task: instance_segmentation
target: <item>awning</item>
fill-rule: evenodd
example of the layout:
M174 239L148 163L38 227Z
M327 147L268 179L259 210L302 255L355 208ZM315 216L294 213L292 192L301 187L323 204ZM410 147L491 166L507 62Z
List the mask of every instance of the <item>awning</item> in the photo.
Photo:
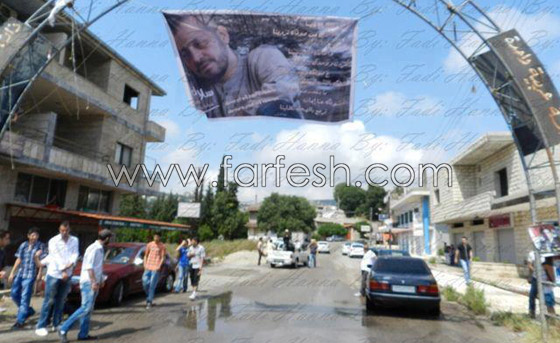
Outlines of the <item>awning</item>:
M46 222L59 222L67 219L71 224L92 225L101 228L110 228L126 227L142 229L161 230L189 231L190 227L186 225L138 218L117 216L106 214L67 210L58 208L25 204L9 203L6 206L11 219L19 219L27 221Z

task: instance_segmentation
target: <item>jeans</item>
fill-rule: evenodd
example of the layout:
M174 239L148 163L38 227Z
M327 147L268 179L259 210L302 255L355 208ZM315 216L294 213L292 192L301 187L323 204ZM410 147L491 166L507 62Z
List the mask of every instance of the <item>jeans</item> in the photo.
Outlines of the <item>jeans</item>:
M86 339L89 335L90 318L94 308L95 300L97 296L98 292L94 292L91 288L91 283L85 282L80 284L81 294L81 306L61 325L60 331L65 334L72 328L76 321L80 320L80 330L78 335L78 339Z
M316 266L316 255L314 254L309 254L309 258L308 265L309 268L315 268Z
M143 288L147 296L147 300L146 298L147 303L152 303L154 298L155 292L159 279L159 271L155 271L145 270L142 278Z
M35 311L29 306L33 292L35 280L35 278L22 278L21 276L17 276L14 280L11 290L11 298L18 308L17 318L16 320L18 324L23 324L27 318L34 314Z
M536 299L538 294L538 290L537 279L534 277L531 278L531 283L529 295L529 313L533 315L535 314L536 306Z
M71 288L71 279L69 278L65 281L47 275L45 286L45 293L39 321L36 328L46 328L51 308L53 315L53 324L56 328L61 323L65 300Z
M187 291L188 285L188 274L189 266L180 266L180 264L177 268L178 270L177 279L175 285L175 292L179 293L181 290L185 292Z
M361 279L360 294L363 296L367 295L366 294L367 283L369 275L369 271L363 271L362 269L361 274Z
M460 262L460 264L463 270L464 274L465 282L468 284L470 284L471 280L470 279L470 261L461 259Z

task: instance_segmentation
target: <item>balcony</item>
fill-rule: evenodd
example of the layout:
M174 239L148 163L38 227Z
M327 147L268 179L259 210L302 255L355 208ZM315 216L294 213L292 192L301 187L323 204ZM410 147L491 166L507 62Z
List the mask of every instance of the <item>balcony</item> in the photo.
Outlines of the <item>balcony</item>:
M432 215L433 215L433 223L441 223L459 221L470 219L477 216L482 217L489 215L495 194L494 190L475 195L463 201L454 203L441 203L433 207Z
M166 129L158 124L152 121L148 121L147 126L145 137L148 142L164 142L165 140Z
M159 194L160 181L156 181L151 188L144 177L138 177L138 182L132 187L125 183L121 183L117 188L111 179L107 166L107 162L91 159L45 143L41 141L36 140L11 132L6 132L3 138L0 142L0 157L13 158L14 162L29 166L46 170L58 175L86 180L90 182L94 181L102 185L120 189L124 191L135 192L143 194L154 195Z

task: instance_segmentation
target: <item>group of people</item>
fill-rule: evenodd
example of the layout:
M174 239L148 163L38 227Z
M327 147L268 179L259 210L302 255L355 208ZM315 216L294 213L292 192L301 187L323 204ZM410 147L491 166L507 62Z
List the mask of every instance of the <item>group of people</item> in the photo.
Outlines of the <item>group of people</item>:
M11 289L11 297L18 309L15 323L11 326L13 331L23 329L27 320L37 312L31 306L31 299L35 289L35 285L42 275L42 269L46 268L44 298L35 331L36 336L44 337L49 334L49 324L51 332L57 332L62 343L68 342L67 333L77 323L81 324L77 340L84 341L97 339L89 334L90 319L99 290L104 287L103 263L105 256L105 249L113 237L113 233L106 229L99 231L96 240L87 247L83 256L79 282L81 297L81 306L63 322L63 313L67 297L71 290L73 272L80 256L78 238L70 234L70 224L65 220L59 227L59 233L48 241L47 246L39 240L39 229L31 228L27 234L27 239L19 246L15 255L16 260L7 279ZM189 299L195 300L205 257L205 250L196 237L182 241L176 250L178 259L177 268L177 279L174 292L187 292L188 277L190 276L193 291ZM153 301L161 269L166 257L166 248L159 233L155 233L151 242L147 244L143 258L144 273L142 279L143 287L146 294L146 308L150 309L154 305ZM6 259L4 248L10 244L10 235L8 231L0 231L0 281L6 277L5 267Z
M261 266L261 260L267 256L270 252L276 248L273 240L271 238L267 241L262 238L264 237L259 237L257 244L258 260L257 265ZM307 267L311 268L317 268L317 262L318 244L316 239L311 239L310 243L307 248L309 251ZM291 235L289 230L285 230L282 240L283 242L284 250L289 251L294 251L295 247L291 239Z

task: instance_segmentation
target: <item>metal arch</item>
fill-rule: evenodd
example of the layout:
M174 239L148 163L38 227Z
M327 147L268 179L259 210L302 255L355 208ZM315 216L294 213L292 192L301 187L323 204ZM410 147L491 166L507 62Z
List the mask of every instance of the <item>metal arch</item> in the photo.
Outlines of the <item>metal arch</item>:
M71 43L80 33L88 28L100 19L130 0L115 0L115 3L109 6L100 13L90 20L86 21L78 26L77 29L72 31L68 39L63 42L60 46L55 47L54 52L48 56L46 60L33 74L30 78L26 80L27 84L14 102L9 104L10 108L6 121L0 129L0 140L1 140L7 128L10 124L13 117L29 89L30 89L34 82L52 61L57 58L62 49ZM19 50L13 53L9 60L8 64L12 64L20 54L24 53L25 49L30 47L33 43L40 35L41 30L47 25L48 20L46 15L50 13L50 6L57 0L49 0L30 16L24 24L29 27L34 29L26 39ZM4 87L12 88L15 84L10 84ZM12 72L17 72L17 70L12 70ZM39 22L36 26L33 25Z

